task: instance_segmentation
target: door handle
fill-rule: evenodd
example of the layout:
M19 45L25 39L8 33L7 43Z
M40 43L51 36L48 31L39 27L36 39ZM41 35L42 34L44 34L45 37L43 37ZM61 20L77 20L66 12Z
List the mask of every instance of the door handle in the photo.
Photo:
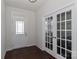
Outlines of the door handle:
M53 36L52 38L56 38L55 39L57 38Z
M25 33L25 36L27 36L27 33Z

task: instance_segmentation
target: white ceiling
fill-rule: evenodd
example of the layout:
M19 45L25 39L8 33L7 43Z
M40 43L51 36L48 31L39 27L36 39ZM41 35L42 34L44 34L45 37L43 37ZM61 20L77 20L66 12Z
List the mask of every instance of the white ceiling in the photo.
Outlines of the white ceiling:
M27 0L6 0L6 5L7 5L20 8L27 9L35 11L39 9L41 5L42 6L44 4L45 0L37 0L37 2L33 3L31 3Z

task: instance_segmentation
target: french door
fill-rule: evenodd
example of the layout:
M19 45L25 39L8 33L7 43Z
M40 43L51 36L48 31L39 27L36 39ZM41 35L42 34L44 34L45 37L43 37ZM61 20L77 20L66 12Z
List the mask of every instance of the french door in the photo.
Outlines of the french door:
M76 25L73 25L77 22L76 21L74 10L73 5L71 6L69 6L59 10L55 12L50 15L45 17L45 50L49 53L54 56L58 59L72 59L76 58Z

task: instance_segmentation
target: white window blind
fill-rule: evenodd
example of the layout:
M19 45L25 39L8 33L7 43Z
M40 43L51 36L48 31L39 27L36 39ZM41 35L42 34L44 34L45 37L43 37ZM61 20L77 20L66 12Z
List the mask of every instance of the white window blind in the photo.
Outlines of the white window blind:
M16 21L16 34L24 34L24 21Z

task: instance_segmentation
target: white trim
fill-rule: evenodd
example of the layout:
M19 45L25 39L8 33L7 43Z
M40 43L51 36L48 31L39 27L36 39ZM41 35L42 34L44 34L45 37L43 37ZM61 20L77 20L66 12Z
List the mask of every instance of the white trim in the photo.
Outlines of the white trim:
M37 46L34 44L32 45L28 45L20 47L14 48L15 47L11 48L6 48L6 51L10 51L16 49L27 47L33 46Z

